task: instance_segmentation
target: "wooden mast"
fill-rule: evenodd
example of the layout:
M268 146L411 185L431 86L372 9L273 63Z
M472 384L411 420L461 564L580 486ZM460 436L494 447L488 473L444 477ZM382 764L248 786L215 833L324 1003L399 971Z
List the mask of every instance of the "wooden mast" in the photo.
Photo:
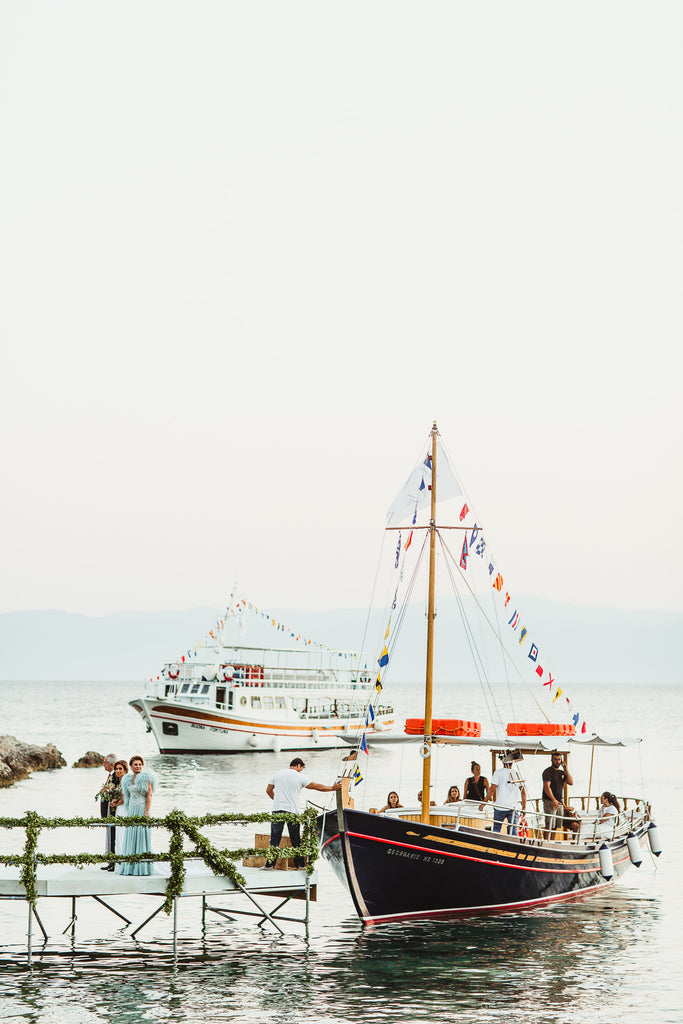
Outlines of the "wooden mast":
M431 762L432 706L433 674L433 651L435 608L435 569L436 547L436 492L437 470L437 425L435 420L432 427L431 479L431 507L429 531L430 535L429 578L426 670L424 738L426 755L423 760L423 769L421 821L425 823L429 822Z

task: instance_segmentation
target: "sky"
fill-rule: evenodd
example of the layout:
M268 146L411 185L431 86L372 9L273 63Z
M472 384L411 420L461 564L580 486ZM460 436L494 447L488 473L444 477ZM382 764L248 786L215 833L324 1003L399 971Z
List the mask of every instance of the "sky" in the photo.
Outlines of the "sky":
M422 453L433 420L515 590L574 604L683 611L683 477L681 412L683 237L683 7L673 2L368 2L60 3L9 0L0 7L0 418L3 492L0 612L51 608L88 614L225 605L235 583L248 601L283 608L333 609L368 605L388 507Z

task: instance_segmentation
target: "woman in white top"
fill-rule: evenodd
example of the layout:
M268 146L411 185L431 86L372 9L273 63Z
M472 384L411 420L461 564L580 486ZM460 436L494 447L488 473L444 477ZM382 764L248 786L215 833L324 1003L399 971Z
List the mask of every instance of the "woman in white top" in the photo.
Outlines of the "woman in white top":
M598 835L603 838L609 838L613 836L620 811L620 806L616 796L608 791L605 791L600 797L600 816L598 820L597 827Z

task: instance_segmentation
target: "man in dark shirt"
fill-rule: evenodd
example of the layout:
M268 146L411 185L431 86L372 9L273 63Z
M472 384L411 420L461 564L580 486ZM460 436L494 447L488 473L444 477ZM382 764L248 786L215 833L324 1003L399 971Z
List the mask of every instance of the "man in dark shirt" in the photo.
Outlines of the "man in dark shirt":
M564 812L564 784L573 785L573 778L559 752L553 751L551 755L551 766L545 769L542 774L543 784L543 804L545 815L545 822L544 839L548 839L556 824L560 825Z

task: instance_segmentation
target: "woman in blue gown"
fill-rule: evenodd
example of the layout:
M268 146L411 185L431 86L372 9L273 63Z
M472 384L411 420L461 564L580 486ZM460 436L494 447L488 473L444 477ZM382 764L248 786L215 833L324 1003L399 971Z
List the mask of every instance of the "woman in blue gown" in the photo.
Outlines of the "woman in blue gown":
M144 768L144 759L139 755L133 755L130 760L131 773L124 777L122 784L125 812L127 817L150 815L152 795L156 784L155 774ZM122 852L122 856L153 852L151 842L151 829L143 826L126 827ZM149 875L154 873L153 863L148 861L125 862L120 863L119 873L123 875Z

